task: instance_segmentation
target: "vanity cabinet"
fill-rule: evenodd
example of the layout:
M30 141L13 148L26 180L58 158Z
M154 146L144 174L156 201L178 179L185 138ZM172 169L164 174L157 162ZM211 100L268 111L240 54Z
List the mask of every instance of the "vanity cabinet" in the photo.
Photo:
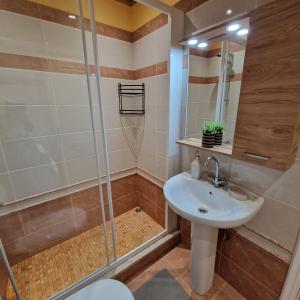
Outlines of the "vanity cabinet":
M287 169L295 161L300 134L300 25L300 0L290 0L284 1L278 0L261 7L253 11L250 16L250 31L247 42L242 81L233 146L233 156L238 159L243 160L273 168L283 170Z

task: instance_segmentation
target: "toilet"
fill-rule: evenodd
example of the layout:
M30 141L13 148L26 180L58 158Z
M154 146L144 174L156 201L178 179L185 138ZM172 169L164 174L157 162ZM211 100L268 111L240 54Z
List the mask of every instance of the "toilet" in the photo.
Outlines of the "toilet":
M105 280L100 280L93 283L80 290L67 298L67 300L134 300L133 295L126 285L116 280L108 279L103 279Z

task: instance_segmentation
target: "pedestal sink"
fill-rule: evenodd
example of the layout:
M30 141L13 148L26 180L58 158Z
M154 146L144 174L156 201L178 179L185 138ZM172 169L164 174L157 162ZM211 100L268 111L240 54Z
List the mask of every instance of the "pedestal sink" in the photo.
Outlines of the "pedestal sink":
M226 191L222 188L216 188L206 181L192 179L189 173L185 172L168 179L164 187L164 194L170 207L178 214L191 221L192 225L192 287L195 292L201 295L205 294L211 287L213 283L215 261L218 232L218 228L231 228L243 225L253 218L263 205L264 199L261 197L252 197L248 200L239 200L234 198Z

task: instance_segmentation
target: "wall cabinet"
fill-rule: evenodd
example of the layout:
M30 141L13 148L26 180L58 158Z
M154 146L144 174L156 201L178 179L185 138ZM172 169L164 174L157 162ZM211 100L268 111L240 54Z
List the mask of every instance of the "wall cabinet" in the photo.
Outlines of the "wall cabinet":
M247 43L239 104L238 109L233 148L233 156L238 159L244 160L280 170L285 170L294 162L299 142L300 132L300 23L300 0L278 0L261 7L253 11L250 16L250 31Z

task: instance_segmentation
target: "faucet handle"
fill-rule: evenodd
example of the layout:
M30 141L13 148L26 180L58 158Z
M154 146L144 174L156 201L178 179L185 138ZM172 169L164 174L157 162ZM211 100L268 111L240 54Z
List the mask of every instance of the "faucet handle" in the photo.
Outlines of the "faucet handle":
M227 186L228 183L226 179L224 178L218 178L214 176L208 176L208 181L214 186L218 188L219 187L223 187Z

